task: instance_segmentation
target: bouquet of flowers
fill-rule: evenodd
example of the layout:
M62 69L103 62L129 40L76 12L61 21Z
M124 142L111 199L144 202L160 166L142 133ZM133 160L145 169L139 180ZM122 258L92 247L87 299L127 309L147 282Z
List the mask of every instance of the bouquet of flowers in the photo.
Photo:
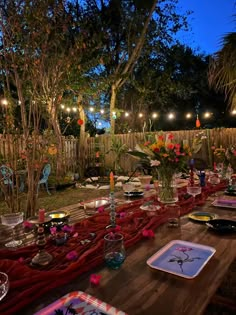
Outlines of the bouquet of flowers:
M160 135L156 134L151 140L151 138L143 144L136 145L135 151L129 152L128 153L144 160L148 163L149 162L152 169L154 177L157 177L160 182L161 182L162 188L167 188L163 192L163 197L169 198L173 192L171 188L172 187L173 177L175 173L185 170L188 160L192 156L190 148L187 144L179 143L173 143L174 138L173 133L168 133L165 138L163 134Z
M214 161L217 163L223 163L223 164L227 163L226 149L221 146L218 148L217 148L214 146L212 146L213 153L214 157Z

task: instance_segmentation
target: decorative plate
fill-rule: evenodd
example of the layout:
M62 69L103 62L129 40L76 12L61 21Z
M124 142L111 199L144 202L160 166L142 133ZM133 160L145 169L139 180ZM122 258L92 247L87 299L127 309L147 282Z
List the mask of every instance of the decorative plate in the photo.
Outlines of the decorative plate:
M232 200L228 199L229 200L224 200L217 199L211 204L216 207L220 207L227 208L236 209L236 200Z
M236 232L236 221L225 219L214 219L216 220L211 220L207 222L206 223L207 226L217 232L222 233L229 233Z
M125 192L124 195L128 197L134 197L143 196L144 194L144 192L142 191L133 191L131 192Z
M216 250L212 247L203 245L180 240L173 240L166 245L147 260L147 264L154 269L159 270L173 274L182 277L189 279L196 277L214 254Z
M127 315L127 314L108 304L92 296L81 291L74 291L62 297L46 307L42 309L33 315L55 315L57 310L61 315L69 314L92 315Z
M147 205L143 204L144 205L140 206L140 209L146 211L151 211L151 212L160 210L161 208L160 206L156 205L148 204L150 205L145 204Z
M218 217L217 216L217 215L213 213L205 212L193 212L188 215L188 217L192 220L200 222L208 222L206 221L212 220Z

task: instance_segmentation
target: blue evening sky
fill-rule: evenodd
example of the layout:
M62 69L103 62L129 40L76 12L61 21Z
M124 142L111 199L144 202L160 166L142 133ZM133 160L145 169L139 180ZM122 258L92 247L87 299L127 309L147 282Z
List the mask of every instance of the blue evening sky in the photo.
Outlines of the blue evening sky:
M189 18L189 23L191 30L187 33L182 33L177 37L182 43L187 45L195 49L200 53L211 54L221 49L221 39L223 35L229 32L236 31L235 24L233 16L236 12L236 0L179 0L178 8L182 8L180 12L184 11L189 10L193 11Z

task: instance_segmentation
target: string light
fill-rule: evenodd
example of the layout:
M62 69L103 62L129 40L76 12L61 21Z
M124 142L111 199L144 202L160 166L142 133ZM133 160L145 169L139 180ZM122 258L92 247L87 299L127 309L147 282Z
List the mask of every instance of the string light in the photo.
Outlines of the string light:
M173 120L175 117L174 113L169 113L168 115L168 119L171 120Z
M101 109L100 112L102 114L104 114L104 109Z
M187 113L186 116L187 120L188 119L192 118L192 114L191 113Z
M5 98L1 100L1 104L4 106L7 106L8 104L7 98L6 100Z
M61 104L61 109L64 109L65 107L65 105L63 104Z
M74 106L72 109L73 112L76 112L77 110L76 106L75 108Z
M125 112L125 117L128 117L129 115L129 113L127 112Z
M71 112L71 108L67 107L66 110L69 114Z
M232 110L231 114L234 115L236 115L236 109Z
M94 108L92 107L91 106L89 110L91 111L89 112L94 112Z
M143 117L143 114L141 113L140 112L138 116L141 118Z
M211 114L210 112L206 112L204 115L204 118L208 118L212 115Z
M159 116L158 115L157 113L153 113L152 116L153 119L155 119Z

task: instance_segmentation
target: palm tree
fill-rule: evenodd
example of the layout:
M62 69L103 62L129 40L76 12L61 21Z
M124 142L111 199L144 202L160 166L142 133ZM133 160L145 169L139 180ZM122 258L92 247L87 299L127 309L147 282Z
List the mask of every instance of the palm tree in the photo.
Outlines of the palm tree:
M229 107L232 109L236 108L236 32L232 32L225 35L222 39L222 49L216 53L214 55L211 61L209 66L208 77L209 85L215 88L215 90L224 92L226 97L228 100Z

